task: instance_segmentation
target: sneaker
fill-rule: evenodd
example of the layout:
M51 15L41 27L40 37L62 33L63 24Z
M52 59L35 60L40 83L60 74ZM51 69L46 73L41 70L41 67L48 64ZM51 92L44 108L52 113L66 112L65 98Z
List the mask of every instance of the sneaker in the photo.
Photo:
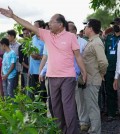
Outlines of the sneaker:
M87 132L89 130L90 126L88 125L81 125L80 128L82 132Z

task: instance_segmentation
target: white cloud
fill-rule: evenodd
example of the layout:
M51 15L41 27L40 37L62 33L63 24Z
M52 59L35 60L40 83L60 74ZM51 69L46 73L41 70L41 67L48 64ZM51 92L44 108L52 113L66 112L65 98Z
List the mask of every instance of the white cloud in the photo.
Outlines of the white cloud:
M89 8L89 0L23 0L25 1L21 0L1 0L0 3L0 7L5 8L6 8L9 6L12 8L15 14L31 22L33 22L36 20L40 19L44 19L45 21L49 21L50 17L55 14L58 13L59 13L63 14L66 18L68 20L74 21L78 29L78 31L83 28L83 24L82 23L86 18L87 14L89 14L92 12ZM2 32L12 28L14 23L16 23L12 20L7 18L0 15L0 32Z

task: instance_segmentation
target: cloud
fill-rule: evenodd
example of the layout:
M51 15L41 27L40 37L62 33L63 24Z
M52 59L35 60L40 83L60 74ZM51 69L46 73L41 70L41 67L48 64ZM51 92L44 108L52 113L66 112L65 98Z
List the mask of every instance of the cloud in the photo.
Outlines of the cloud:
M30 22L34 22L35 20L42 19L48 22L52 15L53 15L57 13L63 14L67 19L68 20L74 21L78 28L78 29L82 29L80 28L83 27L82 23L85 19L87 15L90 11L89 6L89 4L87 0L23 0L0 0L0 7L6 8L9 6L13 9L14 13L20 17L26 19L24 20L28 20ZM6 30L8 27L9 26L11 27L15 22L10 19L7 18L0 15L0 32ZM6 26L7 23L7 28Z
M13 11L14 13L15 11L15 15L16 14L23 17L24 18L36 16L42 16L43 14L43 13L42 9L38 8L37 3L33 3L36 1L39 1L37 0L24 0L24 2L22 1L16 0L12 1L14 0L4 0L0 2L0 6L4 8L7 8L9 6Z

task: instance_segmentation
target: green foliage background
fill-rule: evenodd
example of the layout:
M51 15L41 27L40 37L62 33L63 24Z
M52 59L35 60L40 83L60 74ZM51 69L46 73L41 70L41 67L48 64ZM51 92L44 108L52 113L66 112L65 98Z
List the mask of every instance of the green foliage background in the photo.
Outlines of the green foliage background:
M100 20L102 25L102 29L105 29L109 27L110 26L110 22L112 22L115 17L115 15L110 13L105 7L105 9L103 8L104 9L99 9L95 11L96 12L87 16L87 20L91 19L92 18Z
M102 8L106 8L107 9L113 14L117 17L119 17L120 15L120 0L91 0L90 4L91 8L93 8L95 10Z

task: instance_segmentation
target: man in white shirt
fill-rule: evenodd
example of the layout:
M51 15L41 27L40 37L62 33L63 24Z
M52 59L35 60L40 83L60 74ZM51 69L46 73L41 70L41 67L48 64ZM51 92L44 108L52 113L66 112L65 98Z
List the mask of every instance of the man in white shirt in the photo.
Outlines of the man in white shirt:
M118 88L118 80L120 73L120 38L117 46L117 61L116 66L115 79L113 84L114 90L117 90ZM118 34L120 35L120 19L119 17L117 23L118 23L117 26L119 26L119 27L117 27L118 32L119 30Z
M80 126L81 130L88 130L89 126L89 122L88 118L86 114L85 104L84 100L84 96L82 87L78 82L78 78L80 74L80 70L78 64L77 66L76 59L74 63L76 73L76 77L77 83L75 92L75 96L77 108L77 110L79 121ZM82 54L87 44L87 41L79 36L77 38L80 48L80 53ZM69 32L76 34L77 37L77 29L74 23L70 21L69 23L68 21L68 28Z
M118 100L118 110L120 114L120 42L119 40L117 51L117 57L116 70L114 80L113 86L114 90L117 90Z
M120 37L118 42L117 49L117 59L116 68L115 77L114 80L115 78L113 85L114 90L117 90L118 88L118 80L120 73ZM116 21L111 23L115 23L117 26L116 30L118 31L118 35L120 36L120 18L116 18Z
M120 73L120 42L119 40L117 51L117 61L116 66L115 79L113 84L114 90L117 90L118 88L118 80Z

